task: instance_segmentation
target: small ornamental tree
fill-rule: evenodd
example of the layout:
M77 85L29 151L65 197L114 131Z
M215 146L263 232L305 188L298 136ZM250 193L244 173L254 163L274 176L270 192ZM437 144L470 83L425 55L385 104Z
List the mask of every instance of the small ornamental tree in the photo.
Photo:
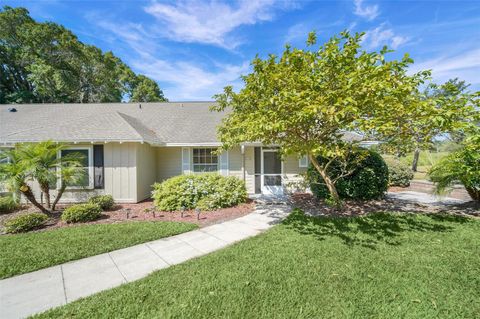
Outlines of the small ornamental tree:
M306 155L325 183L333 202L340 203L334 180L329 173L329 167L333 162L344 160L356 142L347 140L343 137L347 131L370 131L378 128L369 122L378 117L386 117L409 98L428 73L423 72L410 76L406 74L408 65L413 62L407 55L401 60L387 61L384 55L389 52L385 46L380 52L366 52L361 49L362 34L351 35L347 32L341 33L339 37L334 37L317 49L312 49L316 42L316 33L310 32L307 43L311 50L293 49L287 45L281 57L270 55L265 61L257 56L252 62L253 72L243 77L244 87L239 93L234 92L231 86L224 87L224 93L214 96L219 104L211 108L220 111L227 109L230 111L219 128L219 136L225 150L243 142L252 141L261 142L265 145L279 145L282 155L291 154ZM383 133L389 132L395 128L390 122L384 121ZM317 160L318 156L330 159L321 163Z

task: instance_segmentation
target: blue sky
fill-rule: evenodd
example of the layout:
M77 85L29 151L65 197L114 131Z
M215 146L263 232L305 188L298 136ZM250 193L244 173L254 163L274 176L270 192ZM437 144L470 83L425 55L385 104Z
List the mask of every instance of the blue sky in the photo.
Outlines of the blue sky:
M20 1L3 0L2 4L27 7L34 19L59 23L70 29L85 43L95 45L106 51L111 50L135 71L146 75L156 80L171 101L211 100L212 95L220 92L225 85L231 84L237 89L241 87L240 75L249 73L250 62L257 53L263 58L270 53L280 54L286 42L302 48L309 31L316 29L320 44L345 29L355 32L366 31L363 47L368 50L378 50L385 44L396 51L390 57L399 58L406 52L416 61L411 72L426 69L432 69L435 82L441 82L456 76L472 84L472 89L480 90L480 1L393 1L363 0L327 1L282 1L266 0L224 1L56 1L52 0Z

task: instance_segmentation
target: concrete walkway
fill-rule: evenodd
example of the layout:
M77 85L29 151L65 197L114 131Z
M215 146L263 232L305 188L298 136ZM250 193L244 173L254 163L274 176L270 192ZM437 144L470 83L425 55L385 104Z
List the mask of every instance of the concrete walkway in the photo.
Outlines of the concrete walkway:
M143 278L153 272L220 249L238 241L254 236L278 223L287 216L290 211L288 205L276 204L259 204L254 212L240 218L171 237L150 242L75 261L6 279L0 281L0 315L1 319L21 318L50 309L116 286Z
M402 191L400 192L390 192L386 195L389 198L411 202L422 204L427 204L435 206L439 206L461 204L468 201L464 200L453 198L438 196L431 194L424 193L412 191Z

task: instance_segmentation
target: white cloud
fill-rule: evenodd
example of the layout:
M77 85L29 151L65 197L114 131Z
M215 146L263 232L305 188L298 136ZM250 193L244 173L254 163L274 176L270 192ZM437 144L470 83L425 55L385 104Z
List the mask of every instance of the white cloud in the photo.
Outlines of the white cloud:
M396 49L410 40L409 37L403 36L396 34L393 30L389 28L385 28L384 23L378 27L374 29L367 31L363 39L363 44L369 49L373 49L387 45L392 49Z
M207 70L193 63L183 61L171 62L151 57L151 60L138 60L132 63L132 67L149 77L155 80L167 84L162 86L165 94L170 100L211 100L213 95L221 92L226 85L232 85L238 89L242 83L239 75L245 74L250 71L249 62L244 62L238 65L222 64L217 64L215 68L210 68Z
M474 85L480 84L480 77L477 75L480 74L480 48L474 49L466 49L460 53L455 55L443 56L434 58L413 64L410 69L410 73L414 73L423 70L432 69L432 77L439 82L444 82L449 79L458 77L458 78Z
M184 42L193 42L211 44L231 49L234 48L240 44L239 40L229 35L233 30L243 25L252 25L264 21L269 21L273 19L275 10L291 7L290 3L286 1L280 3L274 0L264 0L258 1L242 0L236 5L232 5L212 0L209 2L202 2L197 0L187 1L182 0L171 5L156 2L144 8L146 12L152 15L161 23L162 27L159 32L165 37L175 41Z
M305 42L309 34L308 33L313 30L305 24L301 23L292 26L288 29L287 34L285 37L284 42L286 43L290 43L295 40L299 39L303 39Z
M364 0L354 0L355 9L354 14L361 17L365 18L370 21L374 19L378 16L380 12L379 11L378 5L363 5Z

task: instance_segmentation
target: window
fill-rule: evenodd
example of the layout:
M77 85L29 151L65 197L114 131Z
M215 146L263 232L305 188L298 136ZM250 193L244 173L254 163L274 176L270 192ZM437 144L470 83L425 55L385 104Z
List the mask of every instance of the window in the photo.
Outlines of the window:
M193 148L193 172L216 172L218 169L218 156L214 152L217 150L213 148Z
M87 147L83 148L74 148L66 149L62 150L60 155L62 158L66 156L75 154L81 156L81 161L85 173L81 179L77 182L68 184L68 188L93 188L92 177L93 175L92 156L91 148Z
M299 167L304 168L308 167L308 158L305 154L304 156L300 157L299 162Z

